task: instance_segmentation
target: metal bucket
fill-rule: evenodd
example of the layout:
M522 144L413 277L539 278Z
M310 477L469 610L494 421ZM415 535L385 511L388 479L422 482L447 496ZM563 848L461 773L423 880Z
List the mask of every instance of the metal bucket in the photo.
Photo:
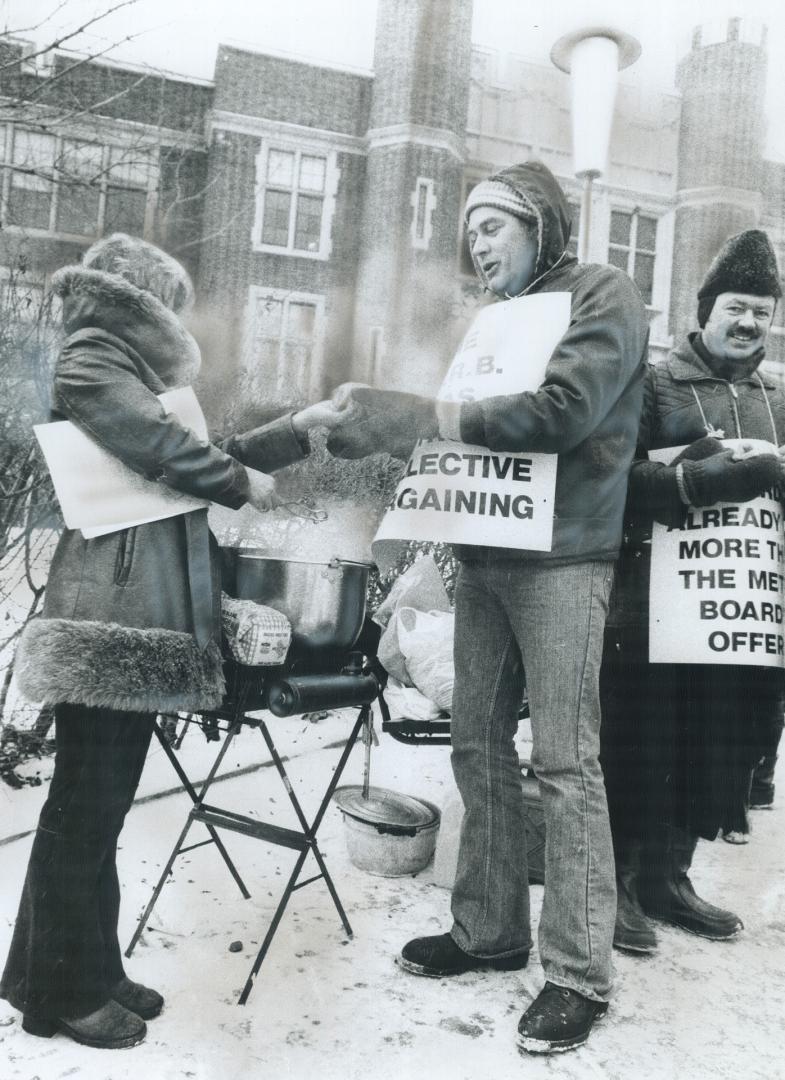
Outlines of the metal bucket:
M320 562L272 557L254 549L238 549L236 553L235 586L237 599L248 599L267 605L284 614L292 625L294 642L309 649L349 650L357 639L363 626L366 609L366 593L371 563L337 559Z

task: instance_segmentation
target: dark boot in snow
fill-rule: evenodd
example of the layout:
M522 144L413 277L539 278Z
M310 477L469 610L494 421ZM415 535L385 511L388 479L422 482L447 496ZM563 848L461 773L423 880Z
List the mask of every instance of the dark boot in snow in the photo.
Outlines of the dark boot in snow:
M677 926L697 935L713 940L726 940L735 937L743 927L741 919L735 914L706 902L697 895L688 875L699 837L677 828L663 827L653 843L647 847L647 861L643 866L638 894L642 909L651 917Z
M641 843L637 841L614 838L614 845L616 865L617 909L613 945L617 949L638 954L651 954L657 950L657 939L653 928L640 905L637 893L640 864Z

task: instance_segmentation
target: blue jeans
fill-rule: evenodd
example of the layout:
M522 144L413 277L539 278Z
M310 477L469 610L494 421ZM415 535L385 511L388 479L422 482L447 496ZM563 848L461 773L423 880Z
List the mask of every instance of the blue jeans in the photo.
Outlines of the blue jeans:
M531 948L528 875L521 843L525 825L520 769L514 741L525 676L532 719L534 768L540 781L546 825L545 888L539 931L540 956L546 979L596 1000L606 1001L612 985L611 953L616 903L614 865L603 777L599 762L599 673L613 564L599 561L559 566L544 563L507 561L503 563L463 563L456 586L455 680L452 725L452 767L465 806L452 904L454 941L469 954L484 958L508 956Z

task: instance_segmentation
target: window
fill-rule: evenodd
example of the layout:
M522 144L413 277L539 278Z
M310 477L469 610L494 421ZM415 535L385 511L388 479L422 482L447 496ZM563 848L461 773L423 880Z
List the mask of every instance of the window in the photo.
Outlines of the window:
M103 162L103 146L76 140L64 140L58 162L59 171L62 178L58 187L56 223L58 232L78 235L97 236L100 214L100 184Z
M116 230L144 236L149 191L154 172L154 149L107 146L85 140L64 138L8 125L0 138L1 164L6 163L6 221L8 225L91 239Z
M412 242L413 247L420 249L428 249L432 232L432 217L436 202L434 191L434 180L418 176L415 188L410 199L413 211L411 230Z
M467 180L464 185L464 192L461 207L460 236L460 273L467 276L475 277L475 271L470 249L464 220L463 219L463 210L470 193L479 181L477 180Z
M135 148L111 147L109 154L109 165L106 182L105 204L103 230L105 234L119 231L135 235L144 235L148 190L148 180L150 172L150 160L146 153Z
M249 366L263 376L267 385L275 388L279 400L290 402L303 400L310 395L313 374L318 365L323 320L324 298L316 295L253 287L250 293L247 320L247 354Z
M7 211L7 220L9 224L49 231L50 227L54 186L52 180L57 141L55 136L17 128L14 132Z
M338 177L334 152L319 154L299 149L264 145L257 161L257 180L259 191L256 220L253 232L254 245L259 249L323 258L329 254L329 229Z
M642 215L637 209L629 213L615 210L611 212L608 258L609 263L626 271L636 283L646 304L652 305L657 221L655 217Z

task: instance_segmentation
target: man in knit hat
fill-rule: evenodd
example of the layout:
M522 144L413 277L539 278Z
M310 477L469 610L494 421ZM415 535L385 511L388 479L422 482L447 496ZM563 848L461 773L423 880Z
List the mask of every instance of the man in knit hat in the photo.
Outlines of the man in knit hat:
M658 943L647 915L712 940L732 939L743 927L738 915L708 903L696 895L688 874L699 837L713 841L722 826L744 831L744 806L753 766L763 755L774 753L782 725L782 672L777 668L722 664L652 664L648 662L649 537L653 520L680 529L690 507L707 507L719 502L743 503L772 488L782 478L782 464L774 449L785 443L785 396L775 381L760 368L781 285L774 252L766 233L751 229L727 240L713 262L698 292L698 330L687 337L664 362L648 369L638 451L630 475L625 538L607 630L602 679L602 752L616 858L618 903L615 945L630 952L651 953ZM773 445L770 454L740 455L718 441L723 438L762 439ZM648 459L649 450L687 445L670 465Z
M454 440L495 451L558 454L552 546L545 552L495 545L491 520L481 545L455 548L460 564L455 597L455 677L452 718L452 765L465 808L452 902L453 926L448 933L414 939L403 948L398 964L413 974L448 978L474 969L513 970L525 967L532 946L526 861L521 847L526 821L515 735L525 676L532 717L533 761L541 786L546 823L545 894L539 928L539 954L546 986L524 1012L518 1027L520 1049L543 1053L571 1049L586 1041L594 1022L605 1014L612 981L611 949L615 907L613 860L605 794L599 760L599 670L604 622L621 532L628 471L635 448L646 360L647 320L640 294L628 276L614 267L578 264L566 249L570 228L566 199L554 177L540 162L527 162L503 170L471 191L464 214L477 276L501 302L528 295L560 305L563 315L541 384L534 390L456 403L367 388L349 391L367 412L363 421L335 429L327 444L334 454L353 458L381 449L407 457L418 437ZM519 340L521 367L529 361L524 325Z

